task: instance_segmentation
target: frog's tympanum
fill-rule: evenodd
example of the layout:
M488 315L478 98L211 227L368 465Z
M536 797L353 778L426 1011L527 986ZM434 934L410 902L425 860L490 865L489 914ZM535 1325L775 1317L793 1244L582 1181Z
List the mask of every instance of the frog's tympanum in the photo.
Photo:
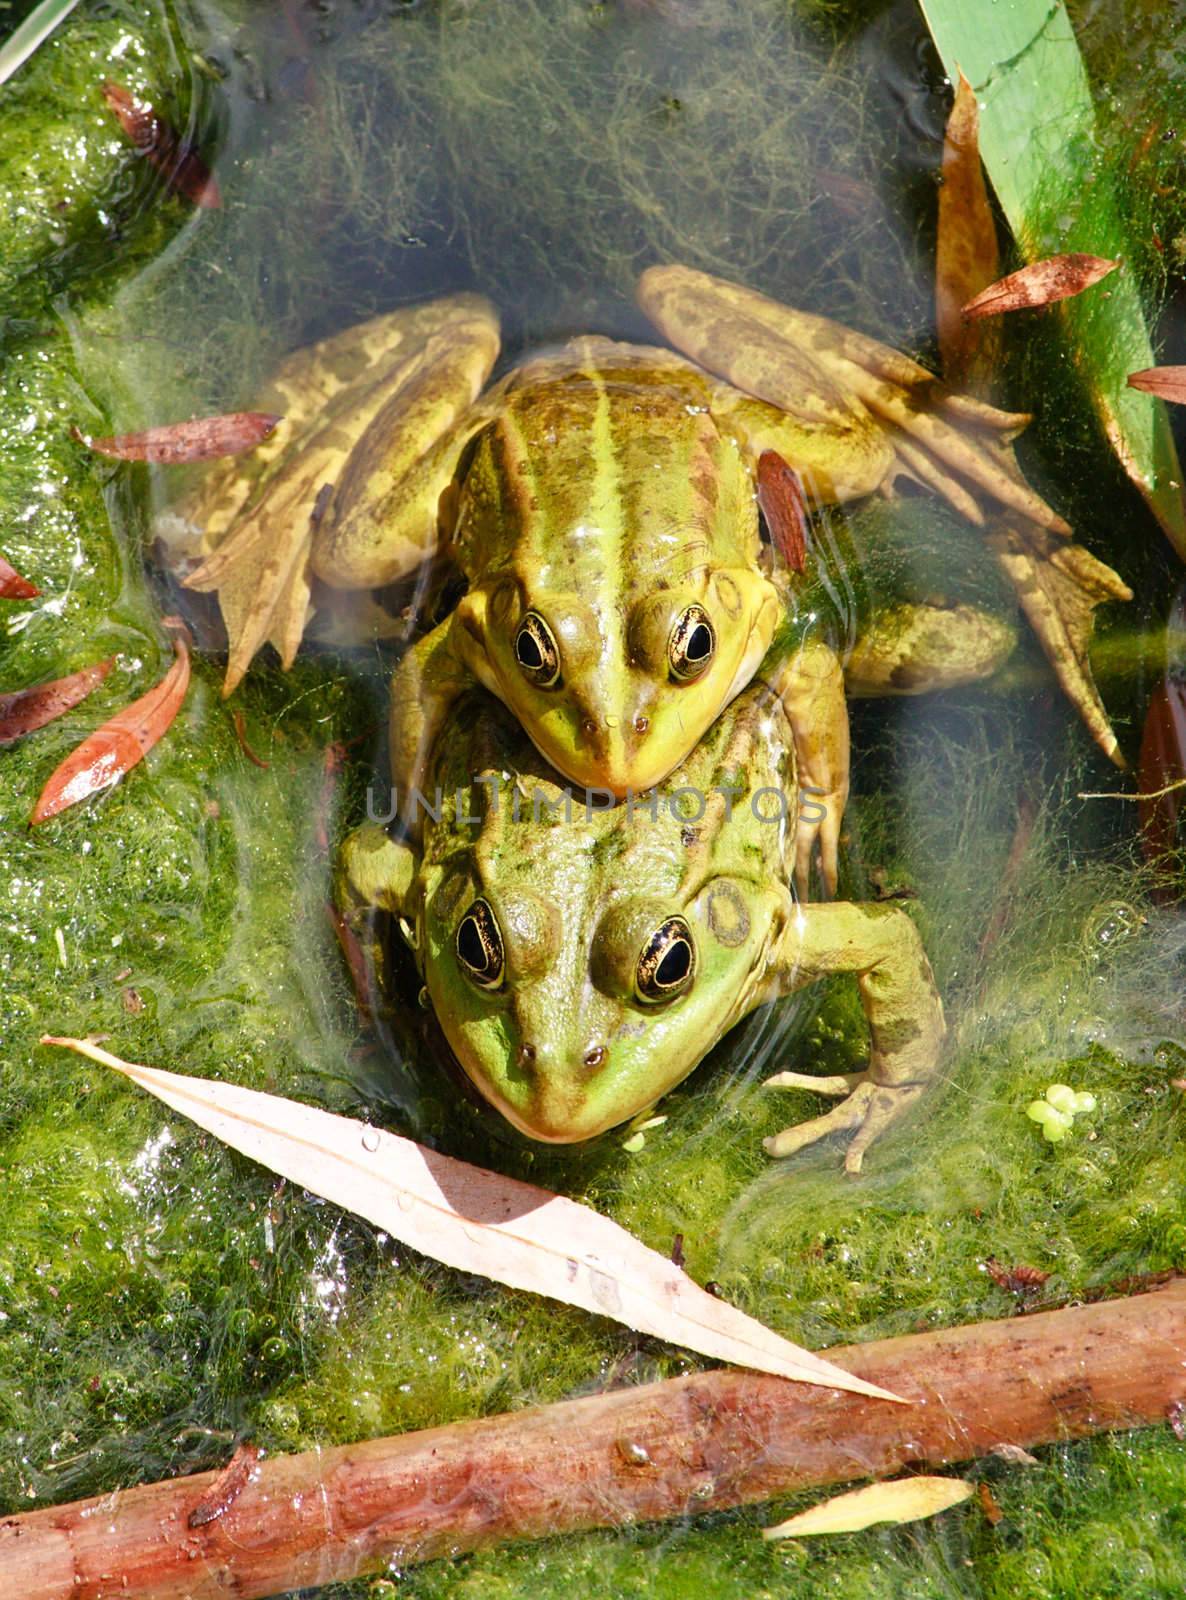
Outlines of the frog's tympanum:
M1022 480L1005 445L1028 420L949 392L918 364L873 340L693 270L671 265L644 273L638 298L665 337L681 352L583 337L521 366L482 393L498 353L497 319L485 301L467 294L396 312L289 358L264 401L287 420L255 455L219 466L184 510L211 552L188 584L218 591L231 639L227 693L267 638L291 661L310 611L315 583L340 588L384 587L440 552L459 570L467 589L450 614L403 654L390 695L392 776L405 808L453 703L479 683L509 707L540 753L568 779L621 797L649 789L685 762L718 716L754 677L781 620L795 613L796 572L775 562L762 542L756 488L760 463L774 454L795 470L814 504L863 495L908 475L944 496L965 516L983 523L985 499L1006 514L1016 548L1067 551L1068 527ZM813 630L805 623L774 675L798 754L799 781L820 796L819 842L824 886L835 890L837 843L848 783L848 725L836 642ZM943 615L946 645L927 673L880 671L883 686L962 682L993 668L1000 652L962 643L959 615ZM1077 670L1091 607L1104 595L1095 562L1077 630L1048 629L1048 652ZM817 824L800 826L796 873L804 884ZM1027 566L1022 601L1033 621L1046 599ZM1101 711L1094 731L1114 754L1116 743ZM878 652L866 643L860 661L879 678Z
M834 1111L767 1140L771 1155L786 1156L834 1131L851 1134L845 1165L856 1172L871 1141L919 1095L937 1068L944 1031L942 1010L926 956L909 915L895 906L797 902L790 889L797 801L794 749L781 700L762 682L737 696L668 779L647 796L615 803L562 784L504 708L477 694L455 706L428 763L426 798L439 814L426 816L419 846L397 842L372 823L351 836L343 856L344 899L394 913L420 967L432 1005L454 1052L481 1094L524 1134L548 1142L582 1141L637 1115L686 1077L722 1037L751 1010L829 974L853 974L859 987L872 1043L866 1071L832 1078L782 1073L767 1081L845 1097Z

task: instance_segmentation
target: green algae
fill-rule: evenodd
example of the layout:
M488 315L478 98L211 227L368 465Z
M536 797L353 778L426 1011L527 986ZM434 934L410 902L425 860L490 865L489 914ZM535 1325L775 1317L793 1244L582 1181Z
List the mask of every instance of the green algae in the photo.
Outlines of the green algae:
M589 1200L665 1252L680 1234L690 1270L792 1337L814 1345L1009 1314L1014 1302L981 1269L988 1255L1049 1270L1048 1296L1077 1296L1132 1273L1185 1267L1183 1126L1182 938L1176 916L1149 900L1124 808L1077 800L1078 790L1117 786L1038 671L1001 690L857 708L846 893L908 893L946 994L955 1042L941 1085L872 1155L860 1184L842 1182L835 1148L772 1167L760 1138L820 1108L813 1095L762 1090L761 1078L801 1059L837 1071L859 1060L865 1036L850 989L823 986L750 1020L661 1108L668 1120L630 1154L617 1134L581 1151L536 1150L498 1128L446 1073L407 988L397 1018L405 1059L387 1060L360 1031L323 908L330 866L320 838L361 814L384 668L372 655L309 655L289 677L259 665L238 699L266 771L247 760L217 694L218 662L198 658L192 695L169 737L120 788L31 835L23 825L42 781L83 732L160 677L169 649L155 618L177 602L143 558L150 508L169 491L158 473L94 462L69 438L69 423L112 430L241 402L276 351L385 302L476 281L508 308L513 339L572 324L638 332L624 294L637 263L677 250L894 337L925 316L925 250L896 214L892 140L879 141L870 69L833 46L840 7L812 7L808 34L788 29L784 6L698 7L697 28L676 29L662 8L581 7L557 4L299 14L305 40L241 30L238 17L183 18L184 51L143 20L146 97L184 109L205 62L196 121L224 150L227 210L194 221L173 198L128 213L118 262L91 221L62 245L34 228L11 251L13 306L0 403L2 549L44 587L42 602L6 608L0 662L6 689L117 653L117 669L88 703L7 753L0 769L3 1063L0 1067L0 1499L12 1510L223 1462L238 1436L288 1450L438 1423L689 1370L688 1356L577 1314L446 1271L221 1150L97 1068L35 1045L39 1033L104 1031L123 1055L375 1115L457 1153ZM1186 1452L1168 1430L1041 1451L1039 1468L978 1463L1006 1515L991 1529L972 1504L929 1527L850 1536L827 1546L766 1547L756 1532L811 1497L745 1513L559 1540L394 1574L401 1594L1056 1596L1181 1592ZM836 524L893 594L923 584L991 598L996 572L943 513L911 500ZM1061 410L1060 355L1019 340L1013 379L1042 401L1032 454L1102 553L1127 492ZM1055 1080L1094 1092L1099 1110L1056 1148L1024 1117L1025 1104ZM96 219L114 185L152 183L135 158L100 147L73 176L79 217ZM28 68L84 97L89 19ZM1138 623L1154 621L1166 577L1158 558L1111 541L1117 564L1142 585ZM816 234L860 183L876 203L832 245ZM364 734L331 798L324 749ZM1141 673L1116 690L1120 717L1140 714ZM721 164L731 180L719 213L700 194ZM550 69L536 81L523 63L546 42ZM406 108L393 139L384 105ZM383 1594L366 1581L333 1593Z

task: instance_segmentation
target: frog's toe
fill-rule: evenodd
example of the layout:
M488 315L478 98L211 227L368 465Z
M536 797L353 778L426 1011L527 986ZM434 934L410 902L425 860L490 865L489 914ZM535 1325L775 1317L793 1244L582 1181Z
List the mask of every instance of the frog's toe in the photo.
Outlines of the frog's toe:
M923 1084L888 1085L876 1083L863 1073L850 1078L851 1092L841 1104L826 1114L785 1130L763 1141L766 1152L774 1158L785 1158L836 1133L854 1133L845 1158L845 1171L855 1174L861 1170L864 1154L874 1139L922 1093ZM777 1075L766 1083L778 1086L812 1087L835 1094L834 1079L815 1080L791 1073Z
M810 873L812 861L818 845L819 868L825 897L834 899L837 892L839 872L839 845L845 798L841 793L833 793L820 797L820 790L809 789L796 826L794 875L796 892L801 902L810 899ZM807 814L809 808L824 813L819 817Z

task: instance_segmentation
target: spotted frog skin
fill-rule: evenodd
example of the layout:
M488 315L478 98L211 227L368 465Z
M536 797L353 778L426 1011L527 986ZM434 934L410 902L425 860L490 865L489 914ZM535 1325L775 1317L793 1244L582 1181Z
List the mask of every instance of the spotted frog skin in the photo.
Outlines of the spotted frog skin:
M394 672L391 696L391 774L413 829L412 792L457 699L478 684L509 708L543 757L567 779L621 798L667 779L755 674L792 603L799 574L774 562L759 533L760 464L773 456L796 472L811 503L850 499L911 475L979 521L984 496L1047 532L1067 529L1009 465L1002 444L1028 420L945 391L925 369L875 341L706 274L675 266L651 268L639 283L639 302L678 351L581 337L485 386L498 352L497 318L485 301L468 294L393 313L290 358L264 402L287 417L273 444L214 472L182 513L205 531L209 555L187 583L218 592L231 636L228 692L267 637L291 660L319 585L351 589L380 588L442 554L464 579L465 593L448 616L405 652ZM848 788L848 731L842 662L830 639L798 639L768 680L781 694L804 784L820 795L823 822L803 821L795 848L801 888L818 841L824 888L834 892L839 831ZM946 617L947 645L923 676L943 686L981 676L1000 661L1000 639L961 644L957 618ZM866 644L861 660L877 680L878 652Z
M432 802L440 794L439 817L426 816L420 846L395 841L373 823L350 836L343 858L343 897L354 910L378 906L395 915L421 969L430 1002L461 1065L483 1096L526 1136L556 1144L588 1139L645 1111L690 1073L721 1038L748 1013L829 973L856 978L870 1031L869 1064L864 1072L828 1078L782 1072L767 1082L842 1097L833 1112L767 1139L768 1153L783 1157L835 1131L849 1134L846 1168L856 1172L871 1141L919 1096L938 1066L945 1025L930 967L912 921L900 907L846 903L802 904L792 894L796 778L793 740L780 697L763 681L738 695L672 775L645 799L614 804L564 785L506 711L484 696L467 696L453 711L428 765Z

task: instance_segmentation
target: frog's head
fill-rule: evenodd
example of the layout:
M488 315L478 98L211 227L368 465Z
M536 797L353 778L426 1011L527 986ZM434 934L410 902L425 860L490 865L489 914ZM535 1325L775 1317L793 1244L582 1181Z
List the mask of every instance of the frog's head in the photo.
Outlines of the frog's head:
M607 858L605 845L575 827L553 829L547 847L517 860L512 852L455 863L426 897L424 971L436 1014L460 1063L481 1094L524 1134L541 1142L570 1143L593 1137L646 1109L685 1077L750 1005L777 907L769 892L742 877L714 876L686 898L674 880L649 884L640 864Z
M458 539L473 580L455 613L457 651L474 676L509 707L544 756L570 781L621 796L653 787L678 765L758 668L781 612L776 590L759 566L758 520L752 471L737 443L719 432L699 393L632 369L615 379L568 374L563 383L528 387L482 436L466 473Z

